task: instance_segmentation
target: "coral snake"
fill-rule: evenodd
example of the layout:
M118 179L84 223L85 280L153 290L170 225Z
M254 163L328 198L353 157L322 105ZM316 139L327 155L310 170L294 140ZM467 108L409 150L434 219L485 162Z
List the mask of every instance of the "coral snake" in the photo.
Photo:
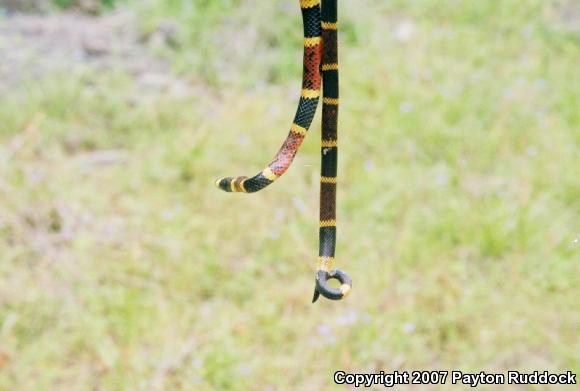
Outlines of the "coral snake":
M339 97L338 53L337 32L337 0L316 0L300 0L304 31L303 77L301 94L297 110L289 134L273 160L264 170L252 177L243 176L221 178L215 182L218 187L227 192L253 193L267 187L283 174L291 164L312 122L319 101L321 85L323 92L321 139L320 217L319 240L319 255L315 283L313 302L321 295L332 300L341 300L351 291L352 280L345 272L334 268L334 261L336 241L336 198L337 176L337 128ZM330 287L328 281L332 279L338 280L341 285L337 288Z

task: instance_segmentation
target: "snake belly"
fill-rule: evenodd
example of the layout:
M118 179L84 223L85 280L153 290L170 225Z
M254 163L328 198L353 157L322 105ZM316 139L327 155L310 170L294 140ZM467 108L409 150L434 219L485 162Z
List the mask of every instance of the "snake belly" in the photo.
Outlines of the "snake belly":
M321 32L321 17L320 0L300 0L300 4L303 23L304 37L303 74L301 94L294 120L286 139L274 158L266 168L252 177L241 176L235 177L227 177L219 179L215 182L217 187L227 192L235 192L252 193L261 190L269 185L286 172L292 162L302 143L311 124L317 108L320 95L321 82L320 67L322 53Z

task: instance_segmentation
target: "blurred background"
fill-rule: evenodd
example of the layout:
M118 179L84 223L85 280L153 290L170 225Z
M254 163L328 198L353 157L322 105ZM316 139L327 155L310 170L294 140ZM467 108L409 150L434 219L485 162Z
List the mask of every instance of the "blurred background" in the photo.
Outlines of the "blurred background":
M353 293L343 302L311 301L318 244L319 116L289 172L266 191L253 195L223 194L212 184L218 176L255 174L272 158L288 131L299 95L302 66L302 29L298 0L0 0L0 390L279 390L346 389L333 384L334 371L365 372L424 369L503 372L509 370L580 371L578 331L580 324L580 72L580 2L572 0L449 0L339 0L341 95L337 265L354 277Z

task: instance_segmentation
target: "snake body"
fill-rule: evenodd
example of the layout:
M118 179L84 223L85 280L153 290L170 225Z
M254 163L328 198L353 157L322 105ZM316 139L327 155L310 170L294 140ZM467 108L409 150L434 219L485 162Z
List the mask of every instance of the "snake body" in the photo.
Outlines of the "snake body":
M244 176L220 178L215 184L224 191L252 193L260 190L271 184L285 172L291 164L312 122L319 101L321 84L323 88L321 147L319 254L315 284L313 303L322 295L330 300L341 300L351 291L352 282L348 274L333 268L336 243L336 200L338 147L337 129L339 98L339 89L337 27L337 0L322 0L322 8L319 0L300 0L304 29L304 46L302 91L295 117L287 138L271 163L261 172L250 178ZM341 284L339 288L331 288L328 284L329 279L337 279Z
M322 51L320 13L320 0L301 0L300 3L303 22L304 34L303 77L301 94L294 120L286 139L270 164L260 172L252 177L241 176L222 178L215 182L219 188L227 192L243 192L252 193L263 189L283 175L291 164L309 129L316 111L320 95L321 81L320 66Z
M323 95L321 137L321 158L320 201L319 256L313 302L315 302L321 293L327 298L335 300L341 299L349 293L352 285L351 279L343 272L334 268L334 258L335 254L337 225L336 218L337 165L338 153L338 134L337 130L339 101L338 46L337 37L338 33L337 16L337 0L323 0L321 20L323 48L323 52L321 68L323 80ZM331 278L337 278L341 283L340 288L329 288L326 283Z

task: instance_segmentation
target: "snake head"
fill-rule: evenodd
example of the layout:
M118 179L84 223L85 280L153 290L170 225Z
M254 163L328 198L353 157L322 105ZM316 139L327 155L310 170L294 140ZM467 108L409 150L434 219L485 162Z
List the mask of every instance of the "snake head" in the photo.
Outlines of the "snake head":
M346 297L350 292L352 288L352 279L344 272L338 269L335 269L330 272L323 270L319 270L316 275L314 296L312 302L316 302L320 295L321 295L331 300L340 300ZM337 279L341 285L339 288L333 288L328 285L328 281L332 279Z

